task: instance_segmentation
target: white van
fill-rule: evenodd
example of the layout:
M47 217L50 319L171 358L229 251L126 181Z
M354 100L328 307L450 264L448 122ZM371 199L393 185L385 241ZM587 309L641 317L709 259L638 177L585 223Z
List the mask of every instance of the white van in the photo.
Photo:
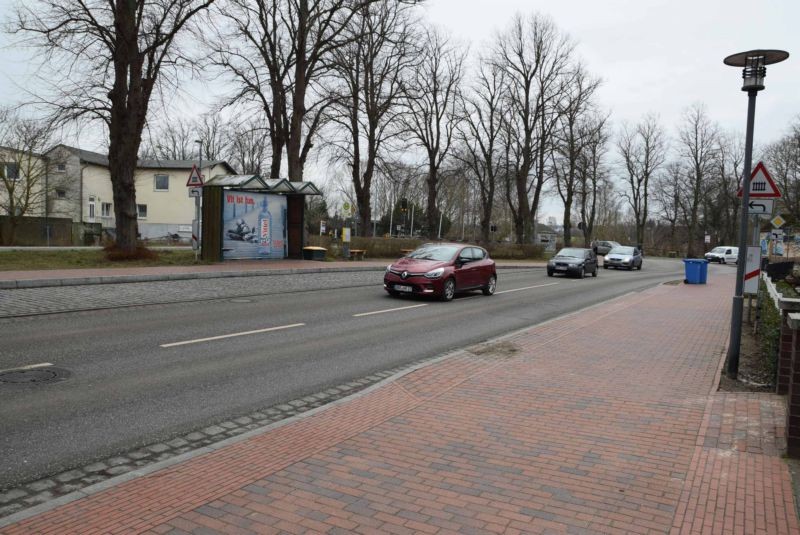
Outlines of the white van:
M705 254L705 259L711 262L728 263L728 262L736 264L738 260L738 247L726 246L718 246Z

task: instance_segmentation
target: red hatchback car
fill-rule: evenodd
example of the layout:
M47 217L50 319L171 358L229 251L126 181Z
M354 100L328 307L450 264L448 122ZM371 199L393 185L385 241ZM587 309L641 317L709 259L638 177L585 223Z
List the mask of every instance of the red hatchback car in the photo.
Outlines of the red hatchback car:
M497 279L495 263L489 256L486 250L474 245L443 243L430 243L423 245L387 267L384 276L384 288L391 296L397 296L402 294L429 295L437 296L445 301L451 301L457 292L480 289L487 296L495 293Z

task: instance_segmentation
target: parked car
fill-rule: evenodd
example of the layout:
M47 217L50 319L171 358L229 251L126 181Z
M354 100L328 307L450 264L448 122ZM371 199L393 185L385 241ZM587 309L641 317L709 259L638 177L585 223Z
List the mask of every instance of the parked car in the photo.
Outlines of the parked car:
M600 255L603 256L609 253L614 247L618 247L622 245L617 242L613 241L597 240L592 243L592 249L596 255Z
M716 262L723 263L731 262L735 264L738 262L738 247L728 246L719 246L704 254L705 259L711 262Z
M592 249L578 248L563 248L554 256L548 261L547 270L547 274L552 277L556 273L562 273L568 276L574 276L582 278L587 274L591 274L595 278L598 273L598 268L597 257Z
M627 246L618 246L611 250L604 258L603 265L604 269L608 269L609 267L620 268L631 270L635 268L641 271L643 262L641 251L637 247Z
M490 258L486 250L476 245L447 243L429 243L421 246L395 262L387 266L384 277L384 289L392 296L398 296L402 294L427 295L436 296L445 301L451 301L456 293L479 289L487 296L494 295L496 288L497 278L495 262Z

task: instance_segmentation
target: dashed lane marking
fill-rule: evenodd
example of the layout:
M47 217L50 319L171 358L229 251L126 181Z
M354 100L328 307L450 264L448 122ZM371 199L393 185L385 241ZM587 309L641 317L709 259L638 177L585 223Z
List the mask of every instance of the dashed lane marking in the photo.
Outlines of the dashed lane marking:
M353 317L360 317L391 312L399 311L404 310L427 306L427 304L417 304L419 305L414 305L402 307L381 310L356 314L353 314Z
M305 323L296 323L287 325L249 331L228 334L211 337L202 338L184 341L165 344L161 344L160 347L165 348L198 343L218 340L241 336L251 335L305 326Z
M500 291L495 292L495 295L520 291L539 288L556 285L560 284L557 282L552 283L544 284L532 286L512 289Z

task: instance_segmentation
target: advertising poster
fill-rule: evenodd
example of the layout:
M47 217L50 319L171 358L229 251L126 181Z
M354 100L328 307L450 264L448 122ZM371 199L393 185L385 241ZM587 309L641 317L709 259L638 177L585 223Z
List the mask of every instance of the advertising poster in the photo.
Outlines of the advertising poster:
M281 259L287 257L286 228L287 200L285 196L253 192L229 191L223 192L223 237L222 241L223 259Z

